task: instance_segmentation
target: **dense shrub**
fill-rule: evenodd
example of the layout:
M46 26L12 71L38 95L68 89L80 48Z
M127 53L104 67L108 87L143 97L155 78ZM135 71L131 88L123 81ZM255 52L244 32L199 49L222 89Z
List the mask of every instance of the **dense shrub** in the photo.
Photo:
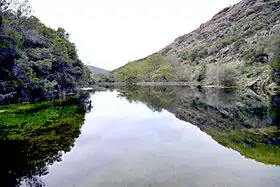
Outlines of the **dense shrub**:
M235 68L228 64L219 64L221 65L215 64L209 64L207 67L206 71L206 75L207 79L213 81L210 83L214 84L227 87L232 87L236 85L235 72L236 71Z

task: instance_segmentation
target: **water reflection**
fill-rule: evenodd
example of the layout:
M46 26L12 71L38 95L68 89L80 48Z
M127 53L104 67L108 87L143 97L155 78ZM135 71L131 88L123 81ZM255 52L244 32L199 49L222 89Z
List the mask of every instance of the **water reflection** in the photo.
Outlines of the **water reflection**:
M0 186L39 186L55 187L70 186L82 187L91 186L113 187L133 186L174 187L195 186L199 187L206 186L279 186L280 182L279 175L280 167L274 165L280 165L279 116L279 96L260 96L249 90L231 90L183 88L170 87L164 88L124 88L111 92L101 92L94 94L89 100L89 94L84 94L77 98L52 102L43 102L32 105L13 105L6 107L0 107L0 147L1 151ZM240 153L249 159L243 158Z
M70 99L51 101L47 101L34 104L16 105L5 106L0 108L0 122L1 126L0 131L0 148L1 152L0 156L1 164L0 170L1 182L1 186L10 187L19 186L22 182L26 186L39 187L44 186L44 182L39 178L42 176L47 174L48 172L47 166L60 161L63 153L70 151L74 144L75 140L80 134L80 129L84 121L85 113L90 111L91 107L91 103L89 99L90 94L81 94L81 96Z
M239 152L244 156L251 159L268 164L280 165L280 131L279 127L280 121L280 95L268 96L270 95L262 96L258 95L250 90L228 90L208 88L203 89L191 88L183 88L177 87L169 88L141 87L143 88L120 89L119 97L123 97L130 101L141 102L145 104L154 111L160 111L164 109L174 114L177 118L191 123L195 125L205 132L222 145L233 149Z

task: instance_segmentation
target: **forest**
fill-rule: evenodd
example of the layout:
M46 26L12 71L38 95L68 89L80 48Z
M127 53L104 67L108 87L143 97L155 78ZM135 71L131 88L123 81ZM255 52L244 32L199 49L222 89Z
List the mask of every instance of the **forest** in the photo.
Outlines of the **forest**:
M46 26L36 17L31 14L32 10L29 1L4 0L0 0L0 103L8 104L13 102L28 101L40 98L51 98L73 92L79 86L84 86L92 84L91 75L90 71L79 58L77 54L77 50L75 44L70 41L68 33L62 27L55 30Z

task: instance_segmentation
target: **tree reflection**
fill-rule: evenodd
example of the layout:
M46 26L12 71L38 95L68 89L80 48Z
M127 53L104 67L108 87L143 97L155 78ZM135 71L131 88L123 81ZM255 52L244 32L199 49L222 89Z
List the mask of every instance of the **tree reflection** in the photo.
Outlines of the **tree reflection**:
M131 103L132 101L137 102L139 101L147 105L152 111L156 112L160 112L165 108L171 105L175 98L175 90L165 87L153 87L155 88L147 87L143 88L137 87L130 87L132 88L127 88L119 90L119 97L123 97L125 98Z
M0 158L2 163L0 168L1 182L1 186L9 187L20 186L21 182L24 182L27 186L38 187L44 186L44 183L40 180L40 176L48 174L47 166L60 161L63 152L69 152L73 146L76 138L80 135L80 129L83 124L85 113L91 110L91 102L89 98L90 95L85 93L75 98L64 100L48 101L34 104L22 105L13 105L5 107L1 107L0 120L1 125L0 134L0 147L1 151Z

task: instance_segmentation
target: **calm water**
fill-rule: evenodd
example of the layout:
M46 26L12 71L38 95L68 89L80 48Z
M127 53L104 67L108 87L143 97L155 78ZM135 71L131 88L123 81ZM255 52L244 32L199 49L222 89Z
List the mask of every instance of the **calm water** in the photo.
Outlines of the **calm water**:
M1 129L1 159L4 165L1 170L3 186L36 186L59 187L123 187L127 186L140 187L184 187L188 186L197 187L243 187L280 187L280 146L278 122L278 96L261 96L251 92L215 90L211 89L203 90L196 90L188 88L171 88L155 89L145 88L133 90L118 90L94 93L78 100L82 109L76 108L77 104L67 104L61 103L50 108L46 107L26 112L11 112L12 117L6 117L0 121L4 124L15 123L16 127L5 127ZM53 116L52 120L45 120L46 116ZM34 129L37 121L42 126Z

